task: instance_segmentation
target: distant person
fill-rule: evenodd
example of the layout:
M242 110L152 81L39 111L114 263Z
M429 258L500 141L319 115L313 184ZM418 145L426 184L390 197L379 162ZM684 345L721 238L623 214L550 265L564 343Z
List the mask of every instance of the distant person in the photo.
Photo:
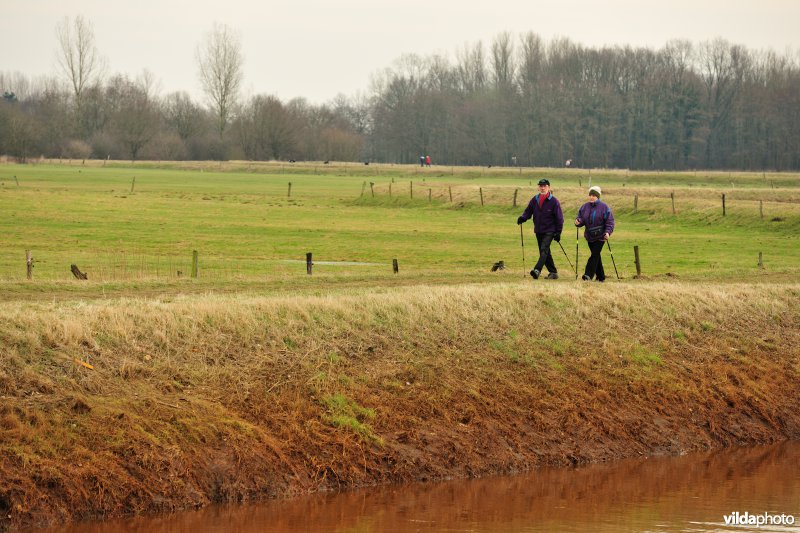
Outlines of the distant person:
M420 167L424 167L425 163L425 156L421 155L420 154L419 161L420 163Z
M572 161L573 160L569 159L565 161L565 167L567 168L571 167L572 163Z
M516 167L517 165L517 157L516 155L512 155L511 160L512 166Z
M589 281L593 278L602 283L606 278L602 263L601 252L603 246L615 229L615 221L610 207L600 200L601 190L599 186L592 186L588 192L588 200L579 210L578 215L574 222L576 227L585 227L584 236L588 244L591 254L586 264L585 271L582 277L583 281Z
M539 259L530 274L535 280L540 277L543 267L546 267L549 273L546 279L558 279L558 272L549 249L552 241L560 242L564 219L560 203L551 192L549 179L541 179L538 183L539 193L532 198L523 213L517 220L517 225L522 224L529 219L533 218L534 231L539 248Z
M431 166L431 159L430 155L426 155L425 160L426 166L429 167Z

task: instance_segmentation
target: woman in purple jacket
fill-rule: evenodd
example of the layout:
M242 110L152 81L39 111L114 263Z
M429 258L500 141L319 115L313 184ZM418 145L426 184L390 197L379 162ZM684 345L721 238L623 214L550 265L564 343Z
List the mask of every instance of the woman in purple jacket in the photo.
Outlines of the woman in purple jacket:
M587 262L582 280L588 281L594 278L601 283L606 279L602 263L601 252L603 246L613 232L615 225L613 215L609 206L600 200L601 190L599 186L594 186L589 189L588 200L579 210L578 215L574 222L577 227L585 226L584 236L587 241L591 254Z

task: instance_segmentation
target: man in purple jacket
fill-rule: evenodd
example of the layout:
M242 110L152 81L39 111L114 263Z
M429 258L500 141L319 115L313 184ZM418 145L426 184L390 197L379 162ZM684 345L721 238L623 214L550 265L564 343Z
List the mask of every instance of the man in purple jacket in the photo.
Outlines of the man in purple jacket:
M582 280L589 281L594 277L596 281L603 282L606 278L602 264L601 253L603 246L614 230L615 224L613 215L609 206L600 200L601 190L599 186L594 186L589 189L588 200L579 210L578 215L574 222L577 227L585 226L584 236L587 241L591 254L587 262Z
M550 191L550 182L546 179L541 179L538 183L539 193L531 199L523 214L517 218L517 225L522 224L527 220L533 218L534 231L538 242L540 256L530 275L535 279L539 278L542 269L545 265L549 273L546 279L558 279L558 272L549 249L552 241L560 242L561 234L563 227L563 213L559 202Z

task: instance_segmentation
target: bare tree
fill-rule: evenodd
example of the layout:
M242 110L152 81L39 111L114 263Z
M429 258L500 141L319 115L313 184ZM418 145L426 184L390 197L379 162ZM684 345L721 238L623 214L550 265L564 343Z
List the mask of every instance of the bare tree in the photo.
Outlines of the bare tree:
M166 123L170 129L174 130L182 141L186 142L192 137L200 133L204 127L204 111L192 101L188 94L184 92L176 92L168 95L164 100L162 108Z
M493 41L491 47L492 54L491 59L493 80L497 88L502 89L508 89L512 84L514 77L514 69L513 58L514 48L511 33L504 32L497 35Z
M141 151L159 131L159 116L155 100L154 89L154 77L146 71L134 81L122 75L116 76L110 80L106 92L106 98L110 114L109 130L133 161L137 159Z
M485 61L485 56L482 42L478 41L473 47L466 45L457 53L457 62L456 69L459 85L462 91L469 93L480 90L485 86L487 79L487 75Z
M229 122L238 97L239 90L243 79L243 58L239 35L226 26L215 23L212 30L198 47L197 55L201 85L215 112L217 120L217 129L221 139Z
M103 68L103 60L99 57L95 44L94 32L91 23L79 15L71 22L67 16L57 25L56 32L59 47L56 55L58 63L72 90L79 108L82 94L87 87L100 78Z

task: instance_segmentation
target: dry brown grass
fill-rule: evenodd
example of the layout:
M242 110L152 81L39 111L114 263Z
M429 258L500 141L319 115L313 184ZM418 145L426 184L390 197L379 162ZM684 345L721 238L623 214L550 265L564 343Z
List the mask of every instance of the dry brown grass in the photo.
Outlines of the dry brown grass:
M522 469L544 463L561 464L800 437L800 285L694 284L669 283L558 285L503 284L450 287L414 286L381 291L355 290L327 296L196 296L59 303L0 303L0 477L6 481L0 489L1 526L159 510L368 483L476 475Z

